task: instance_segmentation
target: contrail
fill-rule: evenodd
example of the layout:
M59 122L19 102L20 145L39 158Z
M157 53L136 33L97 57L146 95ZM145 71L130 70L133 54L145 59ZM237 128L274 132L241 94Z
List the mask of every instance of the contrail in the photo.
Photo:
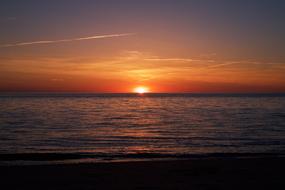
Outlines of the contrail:
M14 47L23 46L33 45L42 44L44 44L58 43L67 42L80 41L87 40L100 39L109 38L120 37L134 35L134 33L125 33L121 34L117 34L103 35L92 36L76 38L69 39L55 40L45 40L37 41L27 42L23 42L12 44L8 44L0 45L0 48Z
M205 68L215 68L227 66L239 63L237 62L227 62L225 63L217 64L208 66Z

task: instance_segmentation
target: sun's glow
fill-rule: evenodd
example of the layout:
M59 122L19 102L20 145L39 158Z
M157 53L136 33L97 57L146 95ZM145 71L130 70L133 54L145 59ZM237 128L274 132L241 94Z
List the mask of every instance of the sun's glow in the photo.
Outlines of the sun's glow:
M149 91L150 90L146 87L143 87L142 86L134 88L133 92L134 91L136 93L143 94L144 93L148 93Z

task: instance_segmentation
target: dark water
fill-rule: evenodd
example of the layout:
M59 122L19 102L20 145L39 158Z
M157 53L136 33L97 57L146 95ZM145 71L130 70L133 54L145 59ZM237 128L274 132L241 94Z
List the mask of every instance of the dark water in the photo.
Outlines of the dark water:
M133 158L137 159L152 158L176 157L188 155L204 155L214 153L256 153L285 154L285 95L260 95L254 94L250 95L184 94L153 94L140 96L128 94L24 94L20 95L2 94L0 98L0 162L19 159L26 160L72 159L91 160L95 161L106 160L119 160Z

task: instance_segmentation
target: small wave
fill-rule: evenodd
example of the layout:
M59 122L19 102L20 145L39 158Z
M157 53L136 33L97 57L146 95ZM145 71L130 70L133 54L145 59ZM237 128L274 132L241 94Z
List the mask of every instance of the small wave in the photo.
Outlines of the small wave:
M168 159L166 158L173 159L189 159L222 158L237 158L260 157L284 157L285 153L227 153L220 153L198 154L164 154L148 153L126 154L107 154L101 153L103 154L77 153L20 153L16 154L0 154L0 161L60 161L67 160L90 159L108 159L112 160L129 159Z

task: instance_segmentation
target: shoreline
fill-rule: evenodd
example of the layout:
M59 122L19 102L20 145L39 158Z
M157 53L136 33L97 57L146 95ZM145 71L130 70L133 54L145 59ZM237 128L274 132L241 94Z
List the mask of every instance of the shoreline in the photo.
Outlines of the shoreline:
M285 169L285 157L260 157L258 158L215 158L193 159L165 161L148 161L97 163L63 164L26 166L0 166L0 174L2 177L2 185L8 189L41 189L45 190L58 189L285 189L284 173Z

